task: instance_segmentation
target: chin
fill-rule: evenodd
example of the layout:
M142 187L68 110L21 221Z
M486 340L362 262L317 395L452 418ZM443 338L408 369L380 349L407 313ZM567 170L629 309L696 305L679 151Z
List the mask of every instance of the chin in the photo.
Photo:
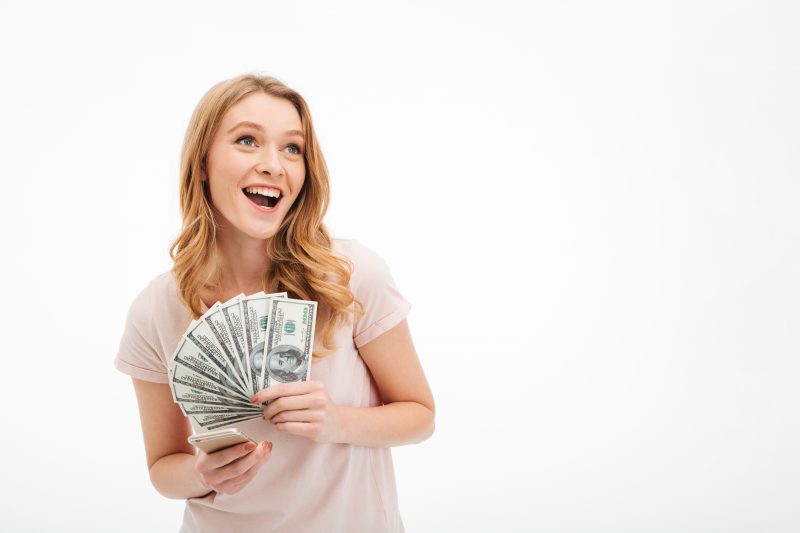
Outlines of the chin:
M261 240L269 240L277 234L278 229L277 228L267 231L258 231L248 232L248 235L254 239Z

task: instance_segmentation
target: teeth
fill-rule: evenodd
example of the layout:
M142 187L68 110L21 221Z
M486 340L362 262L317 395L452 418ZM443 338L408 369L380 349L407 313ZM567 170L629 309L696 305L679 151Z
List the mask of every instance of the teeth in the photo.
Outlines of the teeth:
M276 198L280 198L280 191L276 189L264 187L248 187L244 190L251 194L257 194L269 197Z

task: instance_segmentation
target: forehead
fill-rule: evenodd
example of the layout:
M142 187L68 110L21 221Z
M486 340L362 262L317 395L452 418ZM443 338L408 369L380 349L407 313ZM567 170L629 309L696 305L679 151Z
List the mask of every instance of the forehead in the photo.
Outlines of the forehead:
M253 122L259 125L269 133L278 134L288 130L302 130L302 124L299 114L292 103L285 99L266 94L262 92L255 92L244 97L231 107L223 117L220 129L225 132L239 123L243 121Z

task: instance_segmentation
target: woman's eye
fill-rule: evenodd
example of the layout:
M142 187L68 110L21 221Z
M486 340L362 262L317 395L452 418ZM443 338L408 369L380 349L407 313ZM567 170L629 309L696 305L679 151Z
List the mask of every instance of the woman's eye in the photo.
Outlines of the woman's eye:
M247 135L249 136L244 136L240 138L236 141L236 143L241 144L240 141L246 140L255 141L255 139L251 136ZM245 146L253 146L250 144L245 144Z
M301 150L300 147L294 144L292 144L287 147L287 148L297 150L289 153L291 153L295 155L297 155L301 154Z

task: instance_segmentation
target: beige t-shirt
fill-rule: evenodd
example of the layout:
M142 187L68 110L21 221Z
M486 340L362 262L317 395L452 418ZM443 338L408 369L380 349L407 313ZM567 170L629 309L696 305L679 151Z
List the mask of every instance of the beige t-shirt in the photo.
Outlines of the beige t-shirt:
M187 499L181 532L336 532L367 533L404 531L398 507L394 472L390 449L340 444L321 444L303 437L281 433L265 420L258 419L234 424L255 440L269 439L274 445L271 458L247 487L235 495L212 493L204 497ZM348 406L367 407L381 404L380 396L370 373L357 349L402 322L411 306L398 291L385 261L372 250L353 240L333 239L333 251L350 259L355 264L349 287L364 305L365 315L336 330L333 340L337 350L321 360L312 362L310 379L322 382L334 403ZM131 305L115 365L121 371L137 379L168 384L167 363L189 323L189 313L178 298L175 279L171 272L165 272L150 282ZM316 335L315 351L322 349L320 335ZM195 432L203 432L200 427L194 426Z

